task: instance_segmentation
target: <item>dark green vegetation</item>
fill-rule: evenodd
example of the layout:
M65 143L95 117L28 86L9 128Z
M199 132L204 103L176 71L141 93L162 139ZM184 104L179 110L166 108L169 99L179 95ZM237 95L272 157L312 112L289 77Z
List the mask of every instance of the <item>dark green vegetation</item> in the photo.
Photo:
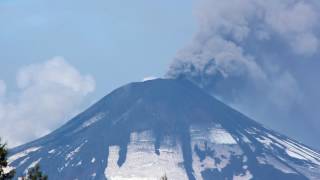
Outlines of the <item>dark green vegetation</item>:
M2 143L0 137L0 180L8 180L13 179L15 175L15 171L14 169L10 169L10 167L8 167L8 159L7 161L8 150L5 143ZM38 163L37 165L29 169L27 174L25 177L21 177L22 179L23 180L47 180L48 178L48 176L43 174L40 169L40 165Z
M48 178L48 176L43 174L40 169L40 165L38 164L28 170L28 172L26 176L27 177L23 177L22 180L47 180Z
M11 179L14 177L15 173L15 171L13 170L9 170L7 173L6 169L8 168L8 164L7 159L8 151L6 147L6 144L1 142L1 138L0 141L0 180L4 180Z

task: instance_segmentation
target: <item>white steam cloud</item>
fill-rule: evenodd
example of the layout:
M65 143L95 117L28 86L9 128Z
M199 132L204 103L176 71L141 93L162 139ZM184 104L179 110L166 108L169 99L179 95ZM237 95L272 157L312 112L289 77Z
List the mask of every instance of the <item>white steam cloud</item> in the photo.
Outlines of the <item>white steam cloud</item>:
M17 75L17 80L18 92L15 93L15 99L11 99L5 95L5 83L0 80L0 92L3 96L0 102L0 136L9 142L9 146L14 146L39 137L48 133L66 121L78 109L87 95L95 90L95 80L89 75L83 75L79 73L80 72L61 57L57 57L42 63L29 65L20 69Z

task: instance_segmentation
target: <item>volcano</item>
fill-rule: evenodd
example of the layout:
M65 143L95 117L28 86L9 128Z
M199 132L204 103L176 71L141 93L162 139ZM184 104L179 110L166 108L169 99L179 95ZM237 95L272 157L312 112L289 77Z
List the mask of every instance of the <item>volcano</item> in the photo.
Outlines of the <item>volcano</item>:
M65 180L87 180L91 179L126 180L155 180L166 174L169 180L201 180L228 179L289 180L320 179L320 153L296 141L269 129L231 108L209 95L189 81L181 79L157 79L143 82L132 83L117 89L55 131L37 140L10 150L9 165L15 168L18 176L26 173L27 169L39 163L44 173L48 175L50 179Z

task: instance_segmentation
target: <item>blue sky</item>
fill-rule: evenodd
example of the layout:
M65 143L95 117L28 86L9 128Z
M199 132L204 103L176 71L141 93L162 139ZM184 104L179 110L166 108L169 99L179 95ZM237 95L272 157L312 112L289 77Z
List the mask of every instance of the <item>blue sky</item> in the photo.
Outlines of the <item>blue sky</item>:
M0 56L0 77L8 83L10 89L15 87L13 83L17 69L22 66L47 60L55 56L62 56L81 71L92 74L97 82L95 97L101 97L118 86L128 82L141 80L144 76L162 76L175 55L176 51L190 40L194 31L194 19L192 13L192 1L183 1L185 3L141 0L135 1L110 0L78 1L51 1L33 0L29 1L15 0L0 1L0 47L1 51Z
M0 130L0 135L10 142L11 146L20 144L48 133L62 124L89 105L116 88L132 81L139 81L148 76L163 77L166 73L170 76L178 76L182 74L193 80L219 99L271 128L280 131L309 145L320 148L317 137L320 137L320 112L318 107L320 86L317 82L320 75L319 67L320 47L320 3L315 0L306 1L302 0L271 0L267 2L259 0L230 0L226 1L212 0L161 1L136 0L132 1L115 0L69 1L57 0L53 1L45 0L0 0L0 123L4 124Z
M67 1L32 0L28 1L16 0L0 0L0 7L0 107L0 118L3 124L0 136L9 141L9 145L13 146L34 139L47 133L56 128L89 105L116 88L129 82L142 80L144 77L153 76L159 77L163 76L176 53L178 49L191 40L192 35L195 30L192 0L181 3L169 1L150 1L146 0L128 1L117 0ZM9 125L9 121L21 130L17 130ZM48 117L47 114L56 114L52 117ZM69 84L64 83L66 78ZM38 124L34 128L32 124Z

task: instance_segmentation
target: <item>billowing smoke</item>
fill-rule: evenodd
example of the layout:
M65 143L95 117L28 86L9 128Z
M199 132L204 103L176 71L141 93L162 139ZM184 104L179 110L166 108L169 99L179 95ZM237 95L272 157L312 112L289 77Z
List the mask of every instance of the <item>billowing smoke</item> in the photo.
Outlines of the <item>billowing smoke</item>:
M314 107L320 101L320 97L316 96L316 92L320 92L320 85L313 85L320 76L320 72L316 70L315 66L320 67L320 29L318 20L320 16L320 3L312 0L307 1L301 0L228 0L224 1L218 0L206 0L199 3L195 11L198 24L198 30L190 44L177 53L176 57L170 67L167 76L175 78L182 77L190 79L208 92L240 110L272 127L276 127L299 139L308 139L308 143L320 147L320 144L312 143L313 136L319 136L320 122L316 119L320 114ZM293 132L304 128L310 130L308 135L299 134ZM286 127L289 123L292 127L290 132ZM313 71L310 75L306 70Z

